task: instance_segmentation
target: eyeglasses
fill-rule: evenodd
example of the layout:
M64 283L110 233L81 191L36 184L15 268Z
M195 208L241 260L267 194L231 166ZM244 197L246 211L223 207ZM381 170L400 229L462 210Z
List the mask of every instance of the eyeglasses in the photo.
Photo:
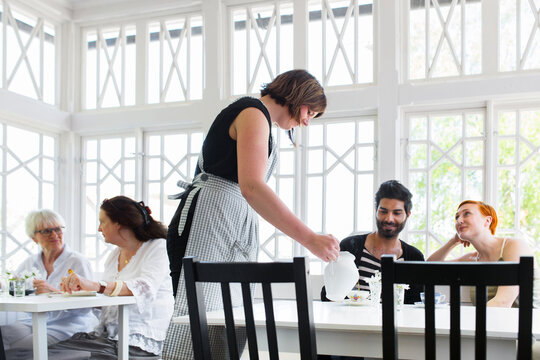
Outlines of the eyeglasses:
M61 235L63 232L63 228L65 227L55 227L53 228L48 228L40 230L36 230L35 233L39 233L45 236L50 236L53 232L54 231L57 235Z

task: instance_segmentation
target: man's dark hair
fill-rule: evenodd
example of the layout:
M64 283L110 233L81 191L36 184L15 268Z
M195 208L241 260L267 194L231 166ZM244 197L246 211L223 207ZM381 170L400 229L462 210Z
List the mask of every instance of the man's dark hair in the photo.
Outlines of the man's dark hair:
M382 183L379 188L375 196L375 208L377 211L381 199L385 198L392 199L396 199L404 202L405 211L408 215L412 208L412 200L411 202L412 195L410 191L403 185L399 181L395 180L389 180Z

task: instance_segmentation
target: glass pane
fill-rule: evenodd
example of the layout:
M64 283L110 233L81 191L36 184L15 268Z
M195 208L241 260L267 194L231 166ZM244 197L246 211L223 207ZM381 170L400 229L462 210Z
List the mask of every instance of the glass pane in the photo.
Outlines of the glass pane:
M308 69L313 75L322 80L324 86L334 86L373 82L373 51L374 47L373 18L373 1L366 0L358 1L336 0L309 3L308 43Z

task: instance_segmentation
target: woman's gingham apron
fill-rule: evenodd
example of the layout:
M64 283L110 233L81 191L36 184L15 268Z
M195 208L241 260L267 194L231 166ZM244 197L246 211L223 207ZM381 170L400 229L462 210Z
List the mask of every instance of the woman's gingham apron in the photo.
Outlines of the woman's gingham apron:
M180 217L178 231L180 235L185 230L189 209L195 206L184 256L196 256L199 261L229 262L256 261L259 247L258 232L258 215L250 206L242 195L238 183L204 172L203 163L203 152L201 151L198 164L201 171L190 184L180 181L179 186L189 190ZM188 325L178 325L171 322L166 335L162 356L166 360L181 360L194 359L190 329ZM223 327L208 326L213 359L228 359L226 334ZM222 308L220 285L204 283L203 288L207 312ZM173 317L188 315L188 310L184 277L182 268L178 284ZM265 180L268 181L276 164L276 148L274 140L271 153L268 159ZM233 306L242 305L241 287L231 286ZM245 344L245 336L238 334L239 344L242 348Z

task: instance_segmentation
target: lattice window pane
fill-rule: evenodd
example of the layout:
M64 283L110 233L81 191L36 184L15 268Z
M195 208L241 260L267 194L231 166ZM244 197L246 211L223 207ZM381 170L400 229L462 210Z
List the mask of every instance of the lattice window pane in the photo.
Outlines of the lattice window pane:
M499 22L500 36L499 43L500 55L500 71L510 71L534 69L540 68L540 1L536 0L500 0L499 8L500 10Z
M277 165L273 173L268 182L268 184L284 202L291 211L295 212L295 205L294 200L296 191L295 186L296 150L291 143L286 133L274 126L272 129L273 136L277 143L278 159ZM281 233L280 231L260 217L259 226L259 261L274 261L287 259L294 255L295 241Z
M481 36L482 20L481 0L410 0L408 49L409 79L426 79L440 77L462 76L482 73L482 60L481 56L482 42Z
M322 80L323 86L360 84L373 82L374 44L373 1L367 0L324 0L310 2L309 11L308 60L308 69L313 75Z
M98 224L99 207L104 199L120 195L124 195L135 199L136 159L137 152L135 138L131 136L119 136L108 138L87 138L83 140L83 167L84 171L82 181L82 199L83 205L81 218L83 219L82 229L83 237L82 248L84 253L93 264L96 271L102 271L104 263L111 248L104 241L98 230Z
M408 179L408 187L413 195L413 210L409 220L407 236L409 243L422 250L428 256L446 242L455 233L454 224L452 220L457 207L462 200L467 199L482 200L484 196L485 168L485 123L483 111L469 112L411 115L407 116L408 126L408 143L405 163ZM463 251L461 247L455 251Z
M292 2L276 2L256 6L248 5L241 8L230 8L232 46L231 49L232 93L236 95L257 93L263 84L270 82L276 75L293 68L293 28L292 17L293 11Z
M8 269L15 270L21 262L38 249L26 234L25 229L25 219L29 211L40 208L55 208L58 184L56 163L58 151L58 142L56 137L34 131L22 129L4 124L0 124L0 185L3 190L0 194L0 213L8 215L1 218L0 266L2 270Z
M499 160L497 164L497 201L499 222L498 233L507 236L515 235L528 241L534 247L536 255L540 253L540 220L538 216L540 212L540 195L538 191L538 185L540 181L540 108L532 109L515 109L500 111L498 114L497 156Z
M148 103L159 103L202 99L204 54L203 31L202 15L190 15L171 19L163 19L158 22L149 23L148 73Z
M354 233L371 231L373 223L373 191L375 172L375 121L369 117L361 119L345 119L338 122L326 121L318 121L313 123L307 128L306 153L307 162L305 171L306 177L306 224L316 232L325 233L330 232L340 240ZM312 272L318 273L322 271L322 261L310 254L313 263Z
M135 105L135 98L136 60L135 25L121 25L104 28L91 29L85 30L86 47L85 54L85 101L84 108L91 109Z
M145 182L148 204L152 210L152 216L167 224L173 216L179 203L179 200L169 200L166 196L185 191L176 185L178 180L189 182L193 179L197 165L198 156L202 147L203 139L203 133L200 131L182 131L177 133L157 134L147 134L145 138L146 147L145 154L146 167L145 176Z
M6 52L0 61L3 74L2 85L5 89L51 104L55 104L55 82L56 78L55 53L55 26L43 18L17 8L3 1L2 12L2 26L0 43Z

